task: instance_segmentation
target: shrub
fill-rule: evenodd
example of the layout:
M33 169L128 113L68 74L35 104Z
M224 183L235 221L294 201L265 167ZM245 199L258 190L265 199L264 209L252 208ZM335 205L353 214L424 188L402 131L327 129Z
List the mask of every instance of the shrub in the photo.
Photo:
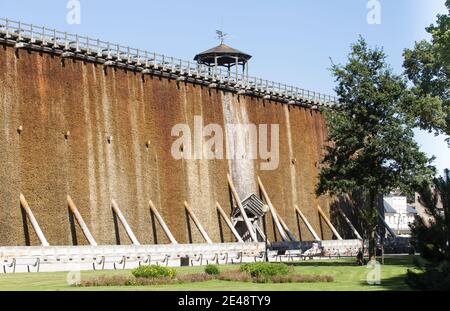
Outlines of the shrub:
M440 264L434 264L426 263L424 267L417 272L408 269L407 278L406 283L414 289L426 291L446 291L450 290L450 262L445 261Z
M160 277L167 278L174 278L176 275L176 269L152 265L150 266L141 266L133 270L132 273L136 278L156 278Z
M253 282L253 278L249 275L249 273L237 270L228 270L220 273L220 274L217 279L224 281L241 282Z
M112 286L145 286L164 285L168 285L188 283L195 283L207 281L215 279L214 277L205 273L198 273L194 274L183 274L175 278L165 277L156 277L152 278L127 276L108 276L104 275L99 277L83 280L79 286L80 287L89 287Z
M259 278L266 278L271 276L284 275L289 274L292 270L288 265L281 263L274 263L261 262L255 263L245 264L241 266L240 271L249 273L252 277Z
M285 275L273 276L269 278L270 282L275 283L317 283L321 282L322 283L326 283L333 282L334 280L333 276L327 275L308 275L292 274L290 275Z
M306 283L333 282L334 280L333 276L327 275L303 275L292 273L281 275L274 275L270 276L266 275L263 276L261 275L257 277L252 277L248 272L236 270L226 270L228 271L221 272L217 279L225 281L242 282L265 283Z
M207 265L204 270L206 274L211 275L219 275L220 273L219 267L216 265Z
M204 273L195 273L193 274L183 274L177 277L177 281L180 283L195 283L207 281L212 280L216 277L215 276Z
M105 287L112 286L133 286L137 284L136 280L137 279L131 276L111 276L103 275L95 278L82 280L82 281L80 285L82 287L86 287L107 286Z

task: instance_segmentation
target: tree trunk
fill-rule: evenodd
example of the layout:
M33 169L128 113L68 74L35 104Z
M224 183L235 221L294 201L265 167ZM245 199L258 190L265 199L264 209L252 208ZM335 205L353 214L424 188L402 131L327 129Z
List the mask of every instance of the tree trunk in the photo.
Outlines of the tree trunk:
M369 204L368 223L369 247L368 252L369 250L369 260L376 255L376 239L375 237L378 219L376 199L377 199L377 191L373 190L370 190L369 195L369 200L370 200Z
M375 232L376 230L372 228L371 231L369 238L369 260L376 255L376 243Z

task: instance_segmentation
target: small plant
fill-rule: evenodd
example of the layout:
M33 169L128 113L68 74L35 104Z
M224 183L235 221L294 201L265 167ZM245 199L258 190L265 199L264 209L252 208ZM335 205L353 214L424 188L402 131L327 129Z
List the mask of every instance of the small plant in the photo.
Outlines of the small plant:
M206 274L211 275L219 275L220 273L219 267L216 265L207 265L204 270Z
M259 278L265 278L273 276L284 275L288 275L292 269L288 265L281 263L273 263L262 262L256 263L245 264L241 266L240 271L249 273L252 277Z
M174 278L176 275L176 270L172 268L163 267L159 266L152 265L148 266L141 266L133 270L132 273L136 278L159 278L163 277L168 278Z

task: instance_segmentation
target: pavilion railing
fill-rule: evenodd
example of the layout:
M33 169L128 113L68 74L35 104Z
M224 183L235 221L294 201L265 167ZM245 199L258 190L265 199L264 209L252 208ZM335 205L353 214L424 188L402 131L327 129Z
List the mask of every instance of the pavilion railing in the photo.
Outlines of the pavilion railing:
M205 79L216 82L270 95L298 101L310 101L316 104L330 106L337 105L339 101L336 97L280 83L246 75L238 72L233 72L217 67L212 67L152 52L101 40L48 28L6 19L0 18L0 37L18 42L22 42L74 54L82 54L102 60L105 64L112 63L124 63L144 72L149 69L161 70L182 76Z

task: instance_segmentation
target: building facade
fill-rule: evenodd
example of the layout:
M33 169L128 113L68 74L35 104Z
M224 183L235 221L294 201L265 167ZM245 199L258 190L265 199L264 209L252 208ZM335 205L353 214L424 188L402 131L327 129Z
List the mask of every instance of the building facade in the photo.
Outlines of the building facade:
M414 221L417 211L415 207L407 203L407 196L402 196L390 195L384 197L384 206L385 220L388 225L396 234L401 235L405 235L409 236L411 232L410 226Z

